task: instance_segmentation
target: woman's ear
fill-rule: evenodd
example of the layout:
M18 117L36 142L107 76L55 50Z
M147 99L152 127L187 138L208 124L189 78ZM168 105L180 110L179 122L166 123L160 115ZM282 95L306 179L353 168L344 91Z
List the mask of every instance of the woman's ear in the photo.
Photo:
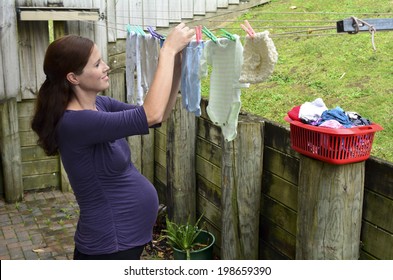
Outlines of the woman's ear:
M79 81L76 75L72 72L71 72L67 74L66 77L69 82L73 85L75 85L79 84Z

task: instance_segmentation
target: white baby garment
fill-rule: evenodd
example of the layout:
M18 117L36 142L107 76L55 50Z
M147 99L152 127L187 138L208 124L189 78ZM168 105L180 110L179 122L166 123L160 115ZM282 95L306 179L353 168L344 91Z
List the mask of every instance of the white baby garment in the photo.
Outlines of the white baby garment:
M244 60L243 64L240 78L240 82L247 83L259 83L267 80L271 75L277 62L278 58L278 54L275 47L273 40L269 36L269 31L265 31L254 34L256 35L253 38L247 35L245 39L244 50L243 54Z
M236 41L232 41L226 38L219 38L217 43L210 40L206 42L200 66L201 77L206 76L208 71L208 64L212 65L212 70L210 78L210 88L208 105L206 110L208 115L212 122L221 127L224 138L227 142L234 140L237 134L238 115L240 111L241 105L240 95L242 87L248 87L248 84L239 83L240 72L243 61L243 47L237 35L233 35L236 37Z

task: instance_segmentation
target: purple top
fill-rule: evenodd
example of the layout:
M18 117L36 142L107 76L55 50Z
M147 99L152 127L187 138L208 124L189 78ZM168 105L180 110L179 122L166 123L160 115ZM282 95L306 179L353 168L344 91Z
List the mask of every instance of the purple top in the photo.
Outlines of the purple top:
M98 111L87 110L75 111L67 110L59 122L57 133L61 158L80 208L80 215L75 236L75 243L78 250L83 253L92 255L112 253L125 250L148 243L152 238L152 230L157 217L158 205L157 193L154 187L132 164L129 146L125 138L126 136L149 134L147 119L143 107L123 103L104 96L97 96L96 103Z

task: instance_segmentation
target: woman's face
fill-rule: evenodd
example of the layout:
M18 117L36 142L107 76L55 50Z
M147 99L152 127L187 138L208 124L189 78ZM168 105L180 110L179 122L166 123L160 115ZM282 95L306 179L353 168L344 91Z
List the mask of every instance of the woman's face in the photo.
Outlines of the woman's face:
M109 66L102 60L100 52L96 45L94 45L92 52L88 61L81 74L76 76L79 82L79 88L86 92L93 92L96 94L108 88L109 86L109 78L108 76Z

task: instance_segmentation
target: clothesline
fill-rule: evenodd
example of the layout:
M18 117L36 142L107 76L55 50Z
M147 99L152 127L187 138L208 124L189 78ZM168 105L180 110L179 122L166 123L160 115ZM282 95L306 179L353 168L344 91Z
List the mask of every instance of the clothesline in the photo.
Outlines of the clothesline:
M331 33L331 31L335 30L336 26L283 26L261 26L255 25L254 28L257 29L269 30L276 29L293 29L298 28L302 30L296 30L296 31L277 33L271 32L270 37L279 38L283 38L312 37L318 37L331 36L344 35L347 33L336 33L338 32ZM97 26L100 28L106 28L109 30L119 31L126 32L126 28L119 27L119 23L111 22L106 20L107 27L99 24ZM230 30L240 30L241 32L240 38L244 39L246 36L241 28L231 27L225 27L225 29ZM78 21L83 22L89 24L97 24L95 22L80 20ZM192 22L197 26L198 20ZM215 31L219 28L212 28L211 31ZM190 27L194 27L191 24ZM227 22L225 21L219 21L222 22Z
M249 20L250 23L254 23L277 22L286 22L290 23L294 22L299 23L318 23L325 22L334 23L338 21L333 19L331 20L293 20L289 19L279 20L274 20L270 19L268 20ZM124 16L120 14L119 14L115 16L117 17L116 18L126 19L147 20L168 20L168 17L162 17L156 16L152 17L144 16ZM201 20L205 21L221 23L241 23L244 21L240 20L217 20L211 19L208 17ZM198 19L196 20L185 20L191 22L198 21L202 21Z
M335 29L335 26L302 26L289 26L285 28L289 28L291 29L298 28L308 28L303 30L290 32L279 33L277 34L271 33L271 37L275 37L278 38L282 36L287 38L291 36L288 35L295 35L292 37L299 37L298 33L307 33L303 36L323 36L330 35L328 36L337 35L344 35L336 33L331 34L321 33L315 33L321 31L330 31ZM126 32L125 28L119 28L117 23L106 21L107 25L107 29ZM264 30L277 28L278 29L285 29L281 26L278 27L270 26L263 27L259 26L255 26L255 30L259 28ZM243 31L240 27L238 28L232 27L228 27L227 30L239 30L243 35ZM95 24L95 23L88 21L80 21L91 24ZM241 38L245 38L245 35L243 36L240 35ZM212 28L213 32L217 28ZM98 26L104 29L104 26Z
M344 33L336 33L336 32L331 34L321 33L316 33L314 32L322 31L326 32L327 31L331 31L336 29L336 27L335 26L325 27L320 27L312 29L309 29L313 27L307 26L308 27L299 26L296 28L308 28L303 30L290 32L278 33L277 34L271 33L270 36L278 38L282 36L287 37L285 38L291 37L287 35L293 35L293 37L299 37L298 33L307 33L303 36L323 36L330 35L328 36L337 35L344 35ZM125 31L125 29L121 28L114 27L108 26L108 30L109 29L120 31ZM227 30L237 30L241 31L242 34L244 34L243 30L240 28L234 28L228 27ZM265 28L260 28L265 30L275 28L273 27L263 27ZM240 38L244 38L247 36L245 35L241 35ZM256 29L261 27L255 26L255 30ZM211 30L215 31L217 29L213 28ZM291 28L295 28L297 27L289 27Z
M269 12L257 11L258 15L263 14L276 14L299 15L311 14L328 15L353 15L353 14L366 16L371 15L375 16L376 15L393 15L393 13L369 12L317 12ZM171 9L170 11L166 10L159 10L155 9L154 12L159 13L165 13L169 12L174 13L194 13L194 10L175 10ZM129 12L129 10L120 9L116 9L116 12ZM226 13L232 13L234 12L230 11ZM249 22L250 22L254 21L250 19ZM219 14L219 16L221 15L223 14Z
M288 35L293 35L298 38L300 33L307 33L303 36L311 36L342 35L336 33L332 34L328 34L316 33L316 32L333 30L336 27L332 26L293 26L286 27L291 29L298 28L308 28L303 30L290 32L279 33L277 34L271 33L271 37L279 38L282 36L286 38L291 37ZM117 23L106 20L106 26L98 24L97 27L102 28L106 28L112 30L126 32L126 27L124 23L124 27L118 27L120 23ZM262 27L260 26L253 26L257 29L265 29L263 30L272 29L285 29L281 26L277 27L271 26ZM239 27L237 28L233 27L229 27L225 29L232 30L237 30L241 31L241 34L244 34L243 30ZM79 22L87 23L88 24L94 25L97 23L95 22L83 20L79 20ZM240 35L241 39L245 38L245 35ZM212 28L211 30L215 31L217 28ZM194 21L195 24L199 21ZM191 24L190 27L194 27ZM77 18L74 19L77 20ZM194 25L197 26L197 24Z

